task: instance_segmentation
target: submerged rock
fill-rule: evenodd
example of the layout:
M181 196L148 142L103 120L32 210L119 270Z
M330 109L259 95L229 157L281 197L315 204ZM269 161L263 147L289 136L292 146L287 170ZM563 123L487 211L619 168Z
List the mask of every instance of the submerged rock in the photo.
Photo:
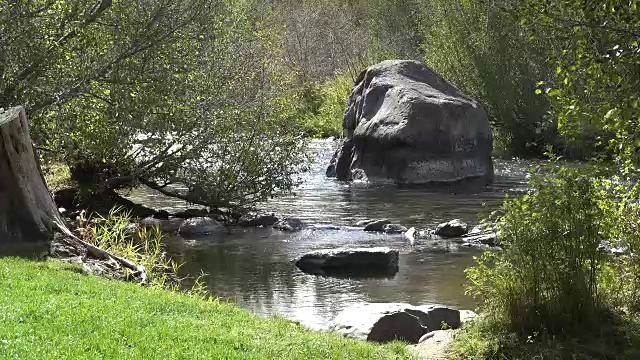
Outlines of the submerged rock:
M270 215L244 216L239 219L238 225L245 227L267 227L275 225L280 219L276 216L272 214Z
M377 277L392 276L396 274L398 270L399 251L384 247L377 247L375 248L344 248L319 250L305 254L294 263L302 271L310 274L319 275L353 277Z
M435 234L440 236L449 238L454 237L460 237L468 233L468 225L464 222L459 219L455 219L448 222L440 224L436 227Z
M407 228L399 224L387 224L383 226L383 231L387 234L401 234L407 232Z
M343 127L347 133L346 139L337 150L327 170L327 176L346 181L361 179L402 184L416 184L451 183L474 178L480 185L491 182L493 175L491 128L486 114L476 101L466 96L421 62L408 60L389 60L370 67L361 73L349 98L343 121Z
M188 209L183 211L175 213L174 216L175 217L186 219L191 218L201 218L206 217L209 215L209 211L205 209Z
M390 224L391 222L387 219L380 219L382 220L377 220L369 222L366 226L365 225L364 231L369 232L384 232L384 226Z
M150 229L156 226L160 229L161 232L166 233L177 233L184 220L179 218L175 218L161 219L153 217L147 217L140 221L140 225L148 229Z
M305 225L302 220L301 220L297 218L287 218L280 220L272 226L274 227L272 228L279 230L289 232L293 232L301 230L305 227Z
M200 217L196 218L192 218L184 220L180 226L178 232L182 235L202 235L218 233L225 233L227 232L226 228L215 220L211 218L207 217Z
M396 340L405 341L416 345L422 336L430 332L442 329L443 323L454 329L460 327L460 311L453 309L436 305L415 306L403 303L358 303L347 308L340 312L330 325L330 329L350 338L378 342L388 342Z

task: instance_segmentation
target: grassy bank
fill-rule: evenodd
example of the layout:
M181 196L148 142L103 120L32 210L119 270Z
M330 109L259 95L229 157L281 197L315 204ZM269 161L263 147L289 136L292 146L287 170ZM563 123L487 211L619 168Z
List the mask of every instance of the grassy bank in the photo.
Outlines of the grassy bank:
M114 281L82 274L78 268L55 261L35 262L19 259L0 259L0 359L76 359L85 358L189 359L411 359L403 344L378 345L347 340L334 334L311 332L283 319L261 319L233 305L153 288L143 288L134 284Z

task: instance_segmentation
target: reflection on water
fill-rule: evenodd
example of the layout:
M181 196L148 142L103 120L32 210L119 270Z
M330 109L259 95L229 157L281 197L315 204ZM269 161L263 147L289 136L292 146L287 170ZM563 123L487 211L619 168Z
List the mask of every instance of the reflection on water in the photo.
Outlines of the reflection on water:
M267 316L279 314L314 328L321 328L343 308L357 301L392 302L407 302L415 304L440 303L462 308L473 308L474 302L463 294L464 269L473 263L472 257L479 254L478 250L463 248L454 241L417 240L413 247L401 236L372 234L351 230L306 230L292 235L268 229L235 229L233 233L222 239L172 239L170 250L186 262L185 271L192 274L208 272L207 283L212 293L222 298L231 300L258 314ZM364 184L349 185L326 179L324 173L335 145L329 141L318 141L311 144L317 160L311 171L303 176L303 184L294 195L264 203L261 208L280 214L298 217L310 223L327 223L339 225L351 225L362 219L386 218L408 226L428 229L445 220L460 218L472 224L478 223L479 216L488 214L499 206L507 192L520 191L525 188L525 175L529 162L496 160L494 185L478 190L447 189L431 190L368 186ZM307 275L299 271L291 261L309 250L342 246L358 247L388 246L400 250L400 270L393 279L339 279ZM187 207L184 203L145 192L138 192L131 196L157 208L174 209Z

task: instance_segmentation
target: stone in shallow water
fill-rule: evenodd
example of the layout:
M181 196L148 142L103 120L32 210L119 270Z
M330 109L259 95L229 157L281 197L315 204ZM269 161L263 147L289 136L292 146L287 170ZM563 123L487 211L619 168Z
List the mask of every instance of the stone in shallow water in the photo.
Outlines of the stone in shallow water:
M148 217L140 221L140 225L148 229L150 229L156 226L160 229L161 232L166 233L175 233L178 231L184 220L179 218L160 219L152 217Z
M448 222L440 224L436 227L435 234L444 237L459 237L467 234L468 230L468 225L459 219L455 219Z
M223 233L227 232L226 228L215 220L211 218L207 217L201 217L197 218L193 218L184 220L180 226L178 232L182 235L202 235L218 233Z
M407 228L399 224L387 224L383 226L383 231L387 234L399 234L407 232Z
M460 311L437 305L431 305L415 306L403 303L357 303L341 311L330 325L330 329L347 337L359 340L365 340L377 342L387 342L399 340L417 344L422 336L432 331L440 330L444 322L449 328L458 328L460 324Z
M365 226L364 231L371 232L383 232L384 230L384 226L390 224L391 222L387 219L379 219L381 220L376 220L369 223Z
M238 223L239 226L248 227L266 227L275 225L279 220L278 216L273 215L258 215L254 217L245 216L241 218Z
M377 277L392 276L396 274L398 270L399 251L384 247L377 247L375 248L350 248L329 249L319 250L305 254L296 261L296 266L302 271L310 274L343 277Z
M280 220L272 226L274 227L272 228L279 230L289 232L293 232L301 230L305 227L305 225L303 221L299 219L295 218L287 218Z

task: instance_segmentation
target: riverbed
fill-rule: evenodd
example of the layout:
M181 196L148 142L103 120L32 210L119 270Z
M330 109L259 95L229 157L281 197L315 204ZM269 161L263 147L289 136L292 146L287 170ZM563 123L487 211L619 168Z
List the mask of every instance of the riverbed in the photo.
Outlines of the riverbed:
M353 303L364 301L377 302L406 302L414 304L445 304L457 308L474 309L475 301L464 294L464 269L473 264L473 257L481 254L481 249L464 247L459 240L418 240L412 245L401 235L370 234L350 227L361 220L387 218L393 222L427 230L444 221L459 218L473 225L499 207L508 193L518 194L526 190L526 176L530 163L522 160L494 160L495 176L493 185L482 188L401 189L389 186L374 186L362 183L346 184L325 178L324 173L335 147L335 141L319 140L310 144L315 160L310 171L302 176L302 184L293 195L263 203L259 208L282 215L297 217L310 224L329 224L341 226L342 230L305 230L295 233L286 233L274 230L237 228L224 238L170 239L170 252L185 264L183 271L194 276L206 272L206 285L213 295L236 303L246 309L263 316L281 315L313 329L322 329L339 311ZM341 247L368 247L386 246L400 250L399 272L393 278L375 279L338 279L304 274L295 267L292 260L304 253L314 249ZM133 193L130 197L153 207L173 211L186 208L187 204L146 191Z

